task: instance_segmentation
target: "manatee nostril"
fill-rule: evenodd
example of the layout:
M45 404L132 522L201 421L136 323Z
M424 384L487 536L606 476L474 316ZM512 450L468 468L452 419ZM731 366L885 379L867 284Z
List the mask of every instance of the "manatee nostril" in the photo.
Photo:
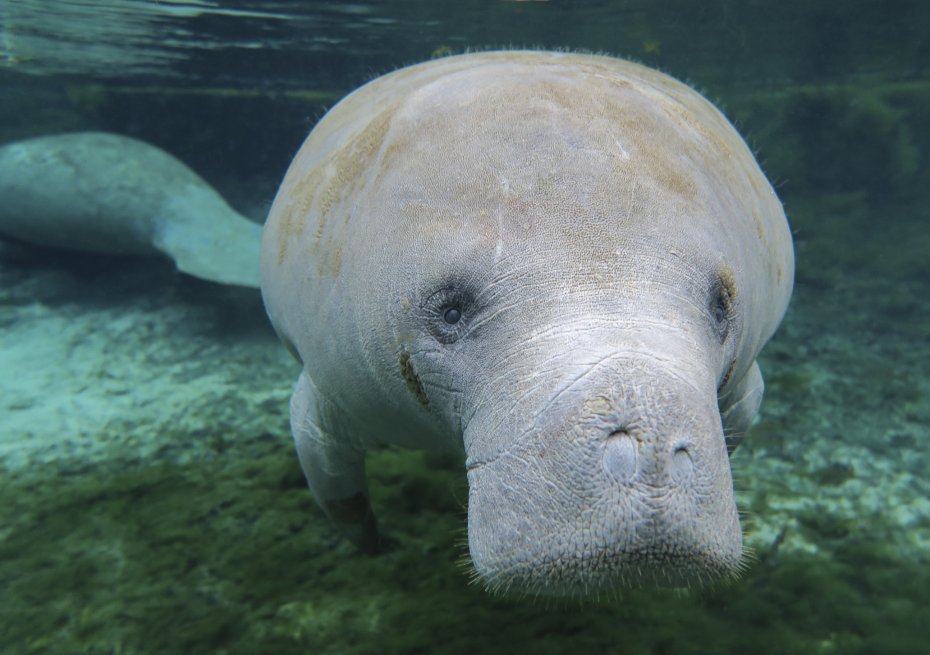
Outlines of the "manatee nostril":
M680 483L687 481L692 477L694 466L691 454L687 446L679 446L673 451L671 459L670 473L671 477L675 482Z
M635 438L624 429L618 429L611 433L605 444L602 463L605 472L620 482L628 482L635 476L637 465L637 444Z

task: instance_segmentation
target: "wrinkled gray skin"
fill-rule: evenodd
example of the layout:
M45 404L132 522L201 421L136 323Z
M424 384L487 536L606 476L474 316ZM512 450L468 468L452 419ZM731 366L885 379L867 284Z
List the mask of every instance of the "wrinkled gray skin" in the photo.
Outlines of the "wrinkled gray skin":
M41 137L0 146L0 234L35 244L90 252L139 255L163 254L172 258L181 272L219 283L258 287L262 227L235 212L212 187L182 162L158 148L135 139L109 133L87 132Z
M364 478L364 451L385 444L464 451L469 485L468 528L470 554L478 575L490 588L559 595L591 594L643 583L689 585L732 575L740 568L743 550L724 434L745 432L761 402L763 383L755 358L778 325L788 303L793 277L792 244L781 205L744 143L728 122L700 95L677 81L641 66L606 57L559 53L495 52L447 58L396 71L359 89L330 111L307 138L286 175L266 223L261 286L269 315L281 338L304 365L292 399L292 426L302 467L322 509L360 546L373 551L378 545Z

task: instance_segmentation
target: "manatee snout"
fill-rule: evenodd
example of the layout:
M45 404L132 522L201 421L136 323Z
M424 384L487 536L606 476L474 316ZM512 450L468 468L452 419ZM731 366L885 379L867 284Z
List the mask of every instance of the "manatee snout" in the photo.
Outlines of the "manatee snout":
M497 430L497 434L473 435L467 463L469 487L469 546L477 574L488 587L503 590L514 588L538 594L583 595L643 584L687 586L731 576L739 570L742 557L742 541L725 443L713 388L705 394L674 376L657 371L624 374L623 367L580 388L563 391L556 400L541 399L536 406L510 413L512 421L478 413L468 431ZM481 443L507 443L500 431L515 435L504 447L483 453Z

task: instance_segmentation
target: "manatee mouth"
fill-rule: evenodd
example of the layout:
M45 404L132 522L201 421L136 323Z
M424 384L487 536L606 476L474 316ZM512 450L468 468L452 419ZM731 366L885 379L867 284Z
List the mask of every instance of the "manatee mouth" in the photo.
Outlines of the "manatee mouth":
M702 587L717 581L736 578L740 568L688 558L658 559L649 553L624 553L615 558L583 558L571 560L571 565L508 571L506 575L498 571L493 574L476 569L476 575L490 593L506 595L552 596L574 598L588 598L619 594L621 590L646 587L689 588ZM615 560L624 563L611 566Z
M663 529L641 531L637 538L643 545L610 544L596 537L587 542L578 539L579 532L561 534L556 531L508 544L498 543L489 553L478 543L472 543L472 560L477 578L491 593L570 597L596 597L615 594L624 589L647 587L682 588L700 588L717 582L735 579L744 568L741 536L716 543L696 543L683 535ZM664 531L664 537L645 536L649 532L656 534Z
M703 552L681 552L657 553L650 549L638 549L629 551L593 552L580 554L560 553L550 557L512 561L504 565L484 566L474 560L476 577L491 593L586 598L616 594L625 589L648 587L671 588L701 588L717 582L736 579L744 567L742 553L714 554Z

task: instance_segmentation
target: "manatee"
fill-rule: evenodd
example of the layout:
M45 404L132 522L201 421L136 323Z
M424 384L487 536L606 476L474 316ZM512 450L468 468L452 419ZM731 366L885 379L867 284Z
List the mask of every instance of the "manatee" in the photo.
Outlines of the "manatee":
M204 279L226 284L259 287L261 227L233 210L209 184L174 156L142 141L110 133L82 132L29 139L0 146L0 234L34 244L100 253L147 255L159 253L172 257L180 271Z
M361 87L332 108L309 134L286 173L264 226L261 292L274 329L302 366L291 401L291 426L302 468L317 502L341 530L364 550L377 551L379 539L365 481L365 451L387 445L461 452L468 479L468 546L475 573L489 590L583 597L643 585L690 586L736 576L745 562L727 449L750 427L764 392L757 356L785 313L795 274L792 241L782 206L746 144L718 109L691 88L650 68L607 56L506 50L454 56L394 71Z

